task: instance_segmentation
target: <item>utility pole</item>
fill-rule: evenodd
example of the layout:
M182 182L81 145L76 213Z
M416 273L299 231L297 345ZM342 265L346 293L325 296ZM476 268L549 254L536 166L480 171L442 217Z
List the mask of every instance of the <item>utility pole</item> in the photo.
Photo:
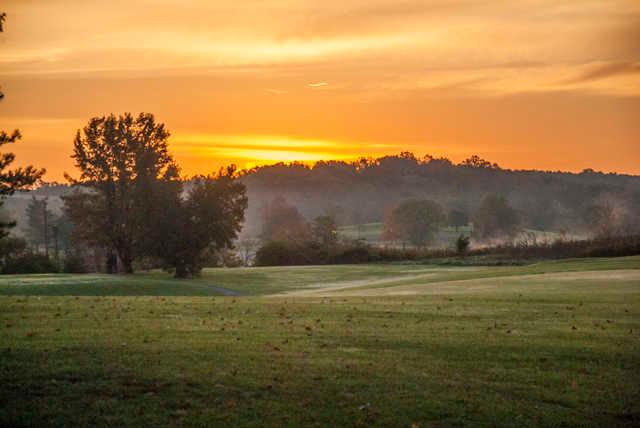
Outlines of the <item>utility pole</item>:
M44 238L45 254L48 258L48 251L49 247L48 238L48 218L47 203L47 199L45 198L42 203L43 207L43 212L44 232Z

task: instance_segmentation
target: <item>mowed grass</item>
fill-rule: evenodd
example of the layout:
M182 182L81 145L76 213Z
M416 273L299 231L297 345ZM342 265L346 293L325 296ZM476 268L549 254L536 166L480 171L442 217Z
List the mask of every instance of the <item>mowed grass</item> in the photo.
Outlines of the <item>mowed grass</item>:
M77 274L0 275L0 295L54 296L220 296L232 294L243 295L268 295L284 293L347 287L352 288L375 288L417 283L426 285L435 282L561 272L632 269L640 269L640 256L609 259L601 258L549 261L522 266L487 267L483 266L458 267L417 264L384 264L239 268L206 268L200 277L187 280L175 280L169 273L158 271L137 273L132 275Z
M2 278L0 306L0 426L119 426L439 426L637 426L640 416L640 282L637 278L640 258L631 258L551 262L521 267L445 269L431 266L380 265L359 267L345 266L207 271L201 282L177 282L157 273L126 278L132 288L149 280L157 281L157 292L170 290L190 284L214 284L227 288L262 294L319 290L329 296L297 295L228 297L208 296L83 296L7 295L13 281ZM64 286L78 279L74 276L38 285L20 284L37 293ZM368 288L361 280L378 281ZM407 289L418 294L402 295Z
M361 265L242 268L215 268L205 269L200 277L187 280L176 280L168 273L159 271L138 273L131 275L75 274L16 275L0 275L0 295L29 295L128 296L207 296L224 295L225 291L231 291L244 295L261 295L279 293L310 287L323 286L328 283L351 281L364 281L408 277L413 273L423 271L426 266L416 265L396 265L372 264Z

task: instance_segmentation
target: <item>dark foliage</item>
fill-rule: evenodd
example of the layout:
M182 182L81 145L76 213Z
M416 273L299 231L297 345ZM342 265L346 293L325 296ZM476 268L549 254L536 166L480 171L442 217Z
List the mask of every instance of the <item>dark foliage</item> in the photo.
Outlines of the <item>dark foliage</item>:
M456 240L456 253L459 255L464 255L468 252L470 245L470 237L468 236L460 235Z
M423 247L432 241L435 234L438 230L446 221L443 209L438 203L428 200L408 200L401 203L392 210L391 215L386 218L384 227L385 233L385 237L389 240L399 240L404 242L408 242L418 247Z
M285 198L279 196L266 203L262 211L262 229L260 237L264 241L286 241L294 243L307 242L311 237L311 229L309 225L296 207L287 202Z
M520 225L520 218L517 212L509 203L505 197L493 194L489 194L483 199L473 218L473 233L475 238L482 239L489 239L493 238L506 239L511 239L518 233Z
M478 158L457 166L447 159L428 157L420 160L408 153L350 162L333 161L319 162L312 166L296 163L257 167L245 172L242 181L247 185L250 205L247 215L248 233L254 236L260 235L261 209L276 196L282 196L292 205L296 206L303 217L309 219L328 213L333 215L338 225L349 225L383 221L386 213L406 199L428 199L439 203L447 212L458 208L470 215L476 211L485 195L493 193L503 195L520 215L520 227L541 230L564 230L589 234L594 231L584 218L590 206L601 203L605 198L628 214L620 219L621 227L638 231L640 221L631 214L640 212L640 177L620 174L607 174L586 170L581 173L501 169L492 163L488 165Z
M58 272L58 268L54 263L47 255L31 252L28 252L7 258L2 267L2 274L25 274L54 273Z
M259 248L256 264L261 266L282 265L347 264L382 262L419 262L452 264L455 260L462 263L464 256L470 258L465 264L471 263L496 265L517 264L533 260L591 257L612 257L640 255L640 235L625 236L582 240L557 240L552 242L512 243L463 251L459 248L453 249L405 249L376 247L357 242L339 245L331 256L318 251L312 244L305 246L294 246L281 242L270 242ZM463 237L462 241L467 242L467 238Z
M148 220L151 224L147 254L156 256L166 269L174 271L176 276L182 278L197 275L204 265L206 253L231 248L240 231L248 201L244 185L235 178L235 165L219 171L218 175L201 176L194 179L186 197L182 197L178 183L162 186L161 197L156 200L156 209ZM230 256L221 253L221 259Z
M62 270L65 273L87 273L89 270L84 257L80 254L76 252L68 252L64 258Z
M73 157L80 172L80 179L69 178L73 184L84 189L74 194L67 204L67 211L75 226L74 231L80 237L92 245L112 250L118 257L123 273L133 272L133 263L145 235L148 222L148 213L154 201L148 200L157 182L175 180L178 176L178 169L168 151L167 142L169 135L163 124L157 124L152 114L142 113L135 118L129 113L117 117L113 115L92 118L84 129L76 134ZM113 265L113 257L108 257L108 264ZM107 270L114 270L112 265Z

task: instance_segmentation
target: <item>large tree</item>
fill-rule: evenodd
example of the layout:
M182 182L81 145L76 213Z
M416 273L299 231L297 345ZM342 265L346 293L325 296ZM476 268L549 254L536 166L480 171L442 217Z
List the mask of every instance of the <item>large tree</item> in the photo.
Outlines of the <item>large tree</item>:
M271 241L276 241L296 243L301 243L311 241L311 228L299 211L296 206L292 205L284 198L280 196L272 200L263 207L262 218L262 229L261 238L264 242Z
M407 200L396 207L387 218L384 229L387 236L392 236L404 241L409 242L418 247L423 247L431 242L439 228L446 223L446 217L443 209L438 203L428 200Z
M238 181L235 176L235 165L219 170L217 175L199 176L192 179L190 190L182 197L179 186L164 186L157 200L158 211L151 219L153 227L149 235L155 238L149 241L152 250L148 251L163 261L164 267L175 272L175 276L181 278L197 275L203 266L204 256L207 251L219 251L231 247L241 229L248 202L245 185Z
M45 173L45 169L37 169L32 166L10 169L9 168L15 159L15 154L8 152L0 153L0 207L3 203L3 199L19 190L27 188L37 182ZM17 142L21 139L21 134L17 129L11 132L0 131L0 147L9 144ZM2 221L0 224L0 239L8 235L8 229L16 225L14 221ZM5 13L0 13L0 33L4 28L3 26L6 15ZM4 94L0 91L0 100L4 99Z
M45 254L48 254L51 242L53 227L57 220L54 214L48 207L47 198L38 199L33 196L26 210L25 214L27 225L26 235L30 244L38 250L41 246L44 250Z
M74 185L81 187L84 191L76 193L67 204L67 212L74 223L82 224L81 231L94 244L115 252L120 263L122 272L129 273L133 272L133 262L147 235L148 216L153 208L154 190L160 182L176 181L180 172L168 150L167 141L170 134L163 124L156 123L153 114L142 113L135 117L127 113L119 116L112 115L92 118L82 131L78 130L74 143L73 157L80 172L79 179L69 178Z

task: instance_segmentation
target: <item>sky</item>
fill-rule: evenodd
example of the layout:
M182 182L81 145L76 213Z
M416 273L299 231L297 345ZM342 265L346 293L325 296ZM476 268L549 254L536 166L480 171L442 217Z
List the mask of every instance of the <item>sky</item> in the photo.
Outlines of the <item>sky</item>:
M24 140L11 147L19 162L47 168L46 179L62 181L64 172L75 173L71 155L74 135L91 117L123 112L151 112L171 130L170 149L186 174L207 173L232 162L242 168L280 161L334 159L351 159L410 151L418 155L446 156L457 162L475 153L508 168L580 171L586 167L609 172L640 174L640 2L628 0L314 0L4 0L0 6L7 14L4 33L0 33L0 85L6 97L0 104L0 129L20 128Z

